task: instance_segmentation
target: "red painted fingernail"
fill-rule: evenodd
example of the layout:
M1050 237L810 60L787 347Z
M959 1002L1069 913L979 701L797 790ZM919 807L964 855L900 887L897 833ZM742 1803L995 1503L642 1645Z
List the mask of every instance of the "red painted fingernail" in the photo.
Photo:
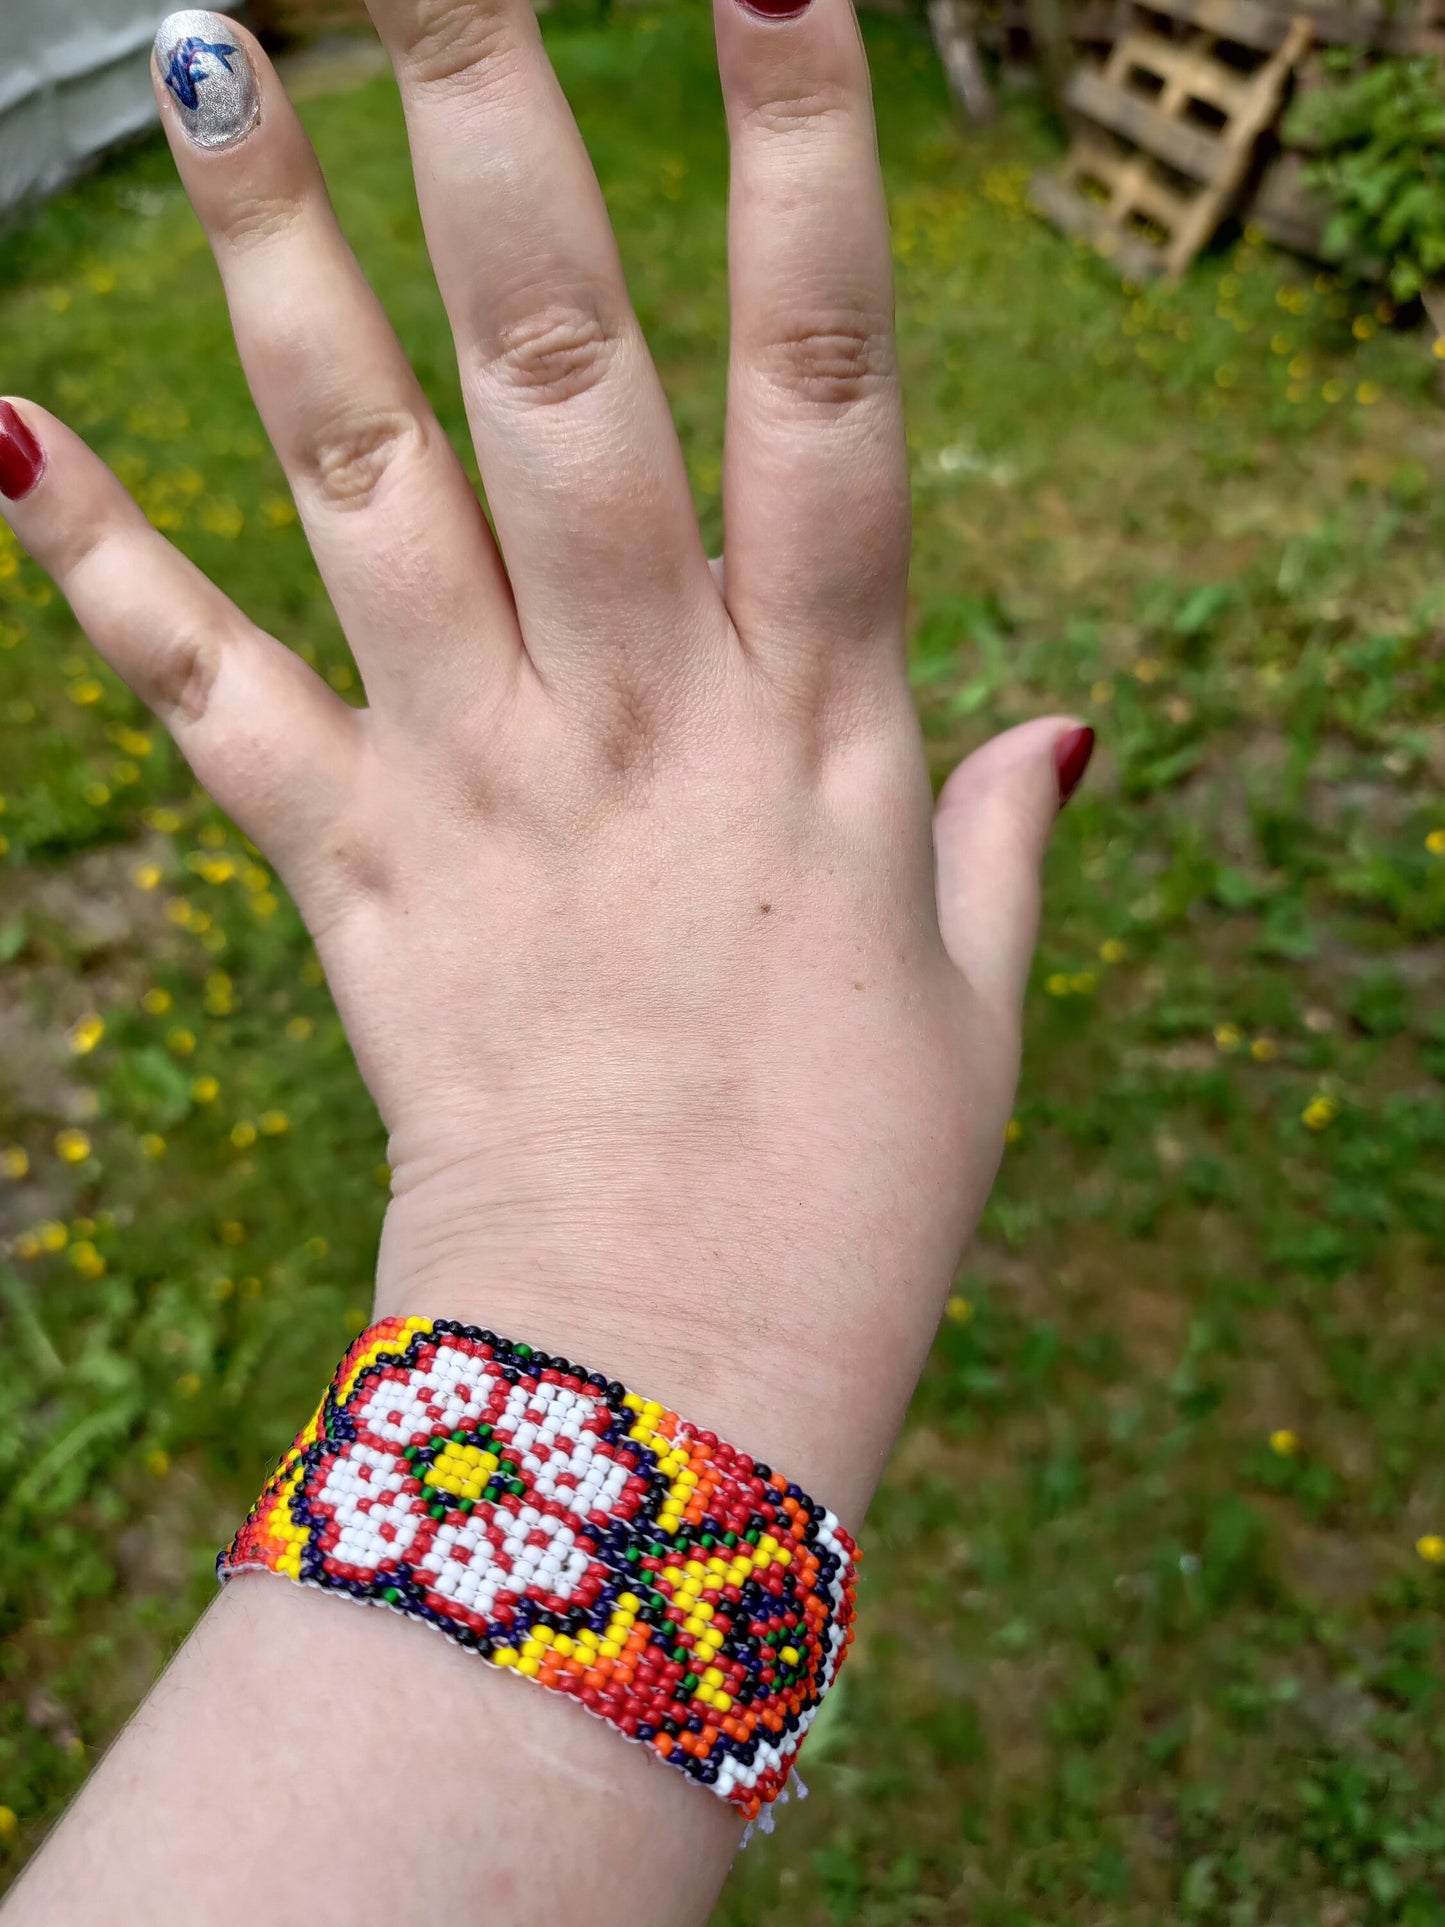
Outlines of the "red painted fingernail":
M39 480L44 468L44 453L35 436L9 402L0 401L0 491L7 499L18 500L30 492Z
M744 10L770 20L795 18L807 10L812 0L738 0Z
M1080 726L1068 732L1057 741L1054 751L1060 810L1066 805L1080 784L1089 764L1095 744L1095 732L1090 726Z

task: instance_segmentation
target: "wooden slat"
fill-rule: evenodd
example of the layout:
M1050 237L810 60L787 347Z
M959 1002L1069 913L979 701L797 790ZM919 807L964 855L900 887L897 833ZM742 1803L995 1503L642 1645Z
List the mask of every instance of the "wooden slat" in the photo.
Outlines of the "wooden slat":
M1068 104L1094 122L1130 139L1134 144L1202 183L1212 183L1225 163L1226 154L1217 135L1199 130L1181 119L1158 111L1150 102L1128 90L1110 86L1099 75L1080 69L1073 76L1067 94Z
M1113 222L1108 210L1079 194L1053 176L1042 172L1032 181L1030 195L1033 206L1065 232L1088 241L1101 254L1116 264L1127 278L1142 282L1159 274L1162 266L1159 250L1140 237L1121 231Z
M1215 37L1253 48L1265 54L1274 54L1282 48L1290 34L1292 13L1256 0L1132 0L1132 4L1153 13L1167 16Z
M1231 119L1249 112L1254 100L1256 81L1266 68L1258 69L1255 75L1243 76L1218 62L1201 62L1194 47L1172 45L1152 35L1134 34L1119 44L1129 50L1123 65L1126 73L1136 66L1148 71L1179 91L1182 97L1204 100Z

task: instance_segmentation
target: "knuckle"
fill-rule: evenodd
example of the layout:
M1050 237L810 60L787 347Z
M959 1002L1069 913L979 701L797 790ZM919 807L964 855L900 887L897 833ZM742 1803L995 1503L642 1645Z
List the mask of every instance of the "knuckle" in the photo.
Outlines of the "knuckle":
M385 410L317 424L297 454L298 479L329 507L347 511L364 509L374 501L388 474L423 442L425 432L416 417L405 410Z
M608 316L601 301L582 299L548 304L498 329L488 360L490 371L502 385L529 403L542 407L573 400L597 386L607 373L622 342L621 330Z
M855 105L854 95L842 85L820 81L811 87L755 100L742 113L742 124L745 129L766 136L788 137L830 132L853 113Z
M895 378L895 355L891 327L858 314L841 314L800 321L776 334L758 351L757 364L769 386L803 403L829 413L844 412L879 395L889 393Z
M170 725L198 725L205 716L220 667L222 644L218 635L186 629L169 638L147 662L138 680L137 694Z
M295 196L252 191L238 196L227 206L218 223L220 232L229 245L238 250L247 250L265 245L290 231L300 216L302 204Z
M470 89L504 83L514 70L521 44L515 21L506 7L484 0L424 0L414 7L402 50L407 78L420 85L439 88L463 80Z

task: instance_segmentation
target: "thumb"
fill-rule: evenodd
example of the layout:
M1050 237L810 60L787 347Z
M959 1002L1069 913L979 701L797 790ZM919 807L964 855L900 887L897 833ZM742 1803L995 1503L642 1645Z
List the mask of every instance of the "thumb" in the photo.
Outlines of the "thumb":
M943 787L934 816L936 883L941 932L953 962L987 1002L1012 1010L1021 1004L1038 929L1041 863L1056 817L1082 779L1094 747L1094 730L1066 718L1039 719L996 736L956 767Z

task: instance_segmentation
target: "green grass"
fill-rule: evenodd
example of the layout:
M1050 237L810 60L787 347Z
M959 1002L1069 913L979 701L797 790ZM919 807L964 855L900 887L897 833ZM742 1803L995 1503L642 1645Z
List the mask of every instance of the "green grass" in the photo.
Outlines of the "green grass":
M815 1795L745 1856L718 1916L741 1927L1206 1923L1210 1927L1438 1927L1445 1922L1445 1572L1416 1548L1445 1529L1445 586L1445 429L1423 345L1329 282L1238 237L1171 291L1129 291L1023 211L1022 186L1049 143L1021 107L984 135L958 130L922 34L895 21L869 26L895 231L917 507L913 675L938 769L992 730L1046 708L1075 707L1100 726L1100 757L1057 833L1014 1143L870 1527L861 1635L845 1684L804 1758ZM362 1315L385 1188L383 1146L296 916L26 562L0 547L0 720L5 727L0 905L0 1186L0 1571L4 1571L0 1783L11 1868L29 1851L211 1592L210 1560ZM55 406L111 460L156 520L253 613L350 688L352 672L238 373L212 266L162 149L145 146L50 206L0 247L2 382ZM682 10L594 22L553 17L547 36L602 173L640 309L677 412L707 536L718 541L725 150L705 19ZM462 434L448 341L429 278L390 84L306 106L342 215L450 429Z

